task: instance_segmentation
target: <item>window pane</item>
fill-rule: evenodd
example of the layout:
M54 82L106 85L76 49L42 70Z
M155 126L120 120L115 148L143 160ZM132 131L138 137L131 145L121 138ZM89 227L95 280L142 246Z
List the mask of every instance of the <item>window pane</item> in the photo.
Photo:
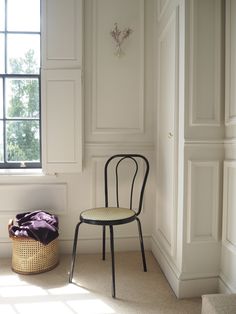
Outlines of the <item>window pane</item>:
M38 74L40 65L40 36L35 34L34 35L30 34L9 34L7 37L8 41L7 58L7 72L17 74Z
M5 71L5 65L4 67L5 61L5 49L4 34L0 34L0 73L4 73Z
M3 81L1 77L0 79L0 119L4 118L3 117Z
M8 0L8 30L11 31L34 31L39 32L40 30L40 0Z
M5 28L5 2L4 0L0 0L0 31L3 31Z
M30 79L26 78L24 79L20 79L14 78L16 79L6 79L6 114L7 118L39 118L39 83L38 79Z
M4 161L3 152L3 123L4 122L0 121L0 162L3 162Z
M40 158L39 130L39 121L8 121L6 125L6 142L7 160L8 162L19 161L24 161L39 162Z

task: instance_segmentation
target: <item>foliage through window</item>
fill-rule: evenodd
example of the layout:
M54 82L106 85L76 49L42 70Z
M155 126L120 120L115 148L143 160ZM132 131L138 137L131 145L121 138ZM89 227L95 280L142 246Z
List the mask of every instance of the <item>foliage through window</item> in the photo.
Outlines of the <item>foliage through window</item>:
M18 168L22 167L31 168L41 168L40 114L40 12L40 0L0 0L0 168Z

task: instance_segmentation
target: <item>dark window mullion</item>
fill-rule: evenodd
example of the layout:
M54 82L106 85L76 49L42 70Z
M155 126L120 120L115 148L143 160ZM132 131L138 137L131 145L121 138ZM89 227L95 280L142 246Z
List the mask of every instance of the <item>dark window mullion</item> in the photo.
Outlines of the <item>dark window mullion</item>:
M5 42L5 73L7 73L7 33L6 35L7 29L7 0L5 0L5 31L4 35L5 34L4 38Z
M26 121L40 121L40 119L38 118L25 118L19 117L15 118L12 117L4 119L7 121L14 121L12 122L17 121L23 121L21 122Z
M3 148L4 152L3 153L4 159L4 163L5 165L7 161L6 150L6 114L5 105L6 101L5 84L5 78L3 78Z
M10 31L6 30L6 33L9 34L18 34L22 35L27 34L25 35L29 34L30 36L30 34L35 35L40 35L40 32L28 31Z
M40 74L26 74L28 73L21 74L17 73L19 74L10 73L8 74L0 74L0 77L13 78L23 78L21 79L28 78L35 78L40 79Z

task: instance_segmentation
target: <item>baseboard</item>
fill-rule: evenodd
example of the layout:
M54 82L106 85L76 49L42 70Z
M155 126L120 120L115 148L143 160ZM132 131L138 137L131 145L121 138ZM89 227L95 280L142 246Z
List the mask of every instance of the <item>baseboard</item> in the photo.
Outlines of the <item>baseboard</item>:
M233 288L228 282L226 277L221 273L219 277L219 293L230 294L234 293L234 294L236 293L236 289Z
M218 293L218 277L213 277L211 278L203 278L184 280L180 280L179 285L179 298L184 298L201 297L202 295L209 294L213 294Z
M139 237L130 236L132 237L116 237L114 240L115 251L133 251L140 250L140 246ZM79 239L78 243L77 248L78 253L87 254L93 253L97 253L101 252L102 248L102 239ZM12 253L12 244L11 240L3 242L0 242L0 258L6 258L11 257ZM63 239L59 239L60 254L70 254L72 251L73 239L65 239L61 238ZM144 236L144 242L145 250L151 250L151 236ZM106 242L107 246L107 250L109 253L110 249L109 247L110 243L109 237Z
M175 266L164 254L160 248L157 242L154 238L152 238L151 243L151 248L152 252L160 266L172 289L177 297L179 297L179 283L178 276L179 278L179 273Z
M164 253L158 244L155 238L151 238L151 248L152 252L157 260L164 274L167 279L177 298L182 298L199 297L204 294L218 293L218 276L213 277L201 278L189 278L181 281L181 274L174 263L174 262L169 259Z

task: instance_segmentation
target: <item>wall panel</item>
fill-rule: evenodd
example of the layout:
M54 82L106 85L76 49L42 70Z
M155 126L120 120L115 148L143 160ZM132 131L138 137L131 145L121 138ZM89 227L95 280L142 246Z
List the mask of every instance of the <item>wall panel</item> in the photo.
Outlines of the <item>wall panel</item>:
M222 107L223 101L222 56L222 24L222 4L221 0L202 0L196 1L192 0L186 3L186 7L188 11L188 15L186 21L188 26L186 31L187 45L187 51L186 58L188 66L187 68L186 91L187 106L186 107L185 120L186 125L185 129L186 137L191 139L203 139L218 138L223 136L223 111Z
M227 126L236 124L236 91L235 87L236 79L236 60L235 56L236 52L236 22L235 18L236 12L236 5L235 1L227 0L226 3L226 16L227 14L226 23L226 75L225 108L225 121Z
M187 239L188 243L199 241L218 241L218 223L219 201L218 197L219 191L219 161L200 161L188 160L188 175L187 212L188 220L187 231L188 229Z
M43 12L42 19L43 23L42 34L42 68L49 68L76 67L81 67L82 63L82 29L83 25L82 18L83 17L82 10L82 0L43 0L42 4Z
M35 210L47 210L53 213L62 214L67 212L67 184L60 183L50 184L14 184L0 185L1 212L6 214L13 213L17 213Z
M236 221L236 213L235 209L236 197L235 191L236 191L236 161L225 161L224 168L224 195L223 218L223 245L225 245L236 254L236 231L235 227Z
M42 127L43 159L43 168L45 172L77 172L81 171L82 165L82 111L81 88L81 71L73 69L65 70L59 70L54 69L50 70L44 70L42 73L43 84L42 89Z
M100 133L120 133L124 134L129 133L142 133L144 126L144 9L144 4L143 0L136 1L134 0L118 1L120 2L103 0L98 2L93 0L93 75L92 118L92 130L93 134ZM130 27L133 31L129 38L125 41L122 47L125 54L119 57L115 55L115 45L114 41L110 35L110 31L114 28L114 22L117 22L120 29Z

